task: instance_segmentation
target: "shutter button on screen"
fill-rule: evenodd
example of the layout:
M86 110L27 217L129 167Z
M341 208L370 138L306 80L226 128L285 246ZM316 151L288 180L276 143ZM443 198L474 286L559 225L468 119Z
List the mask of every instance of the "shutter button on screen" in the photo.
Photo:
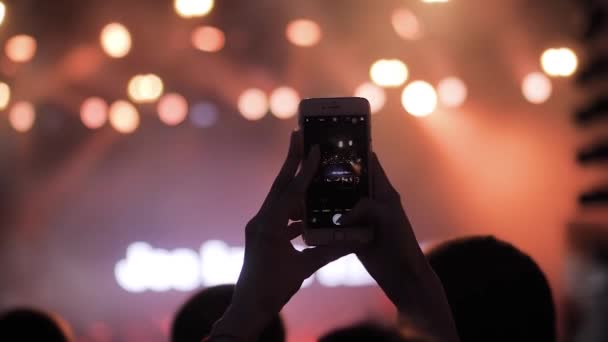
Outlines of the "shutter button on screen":
M344 237L344 232L340 231L336 231L335 233L334 231L334 240L336 241L340 241L344 240L345 236ZM341 225L340 224L339 219L341 218L342 214L338 213L332 216L332 222L337 226Z
M339 226L340 224L339 219L341 218L342 214L338 213L334 215L333 214L332 221L334 224Z

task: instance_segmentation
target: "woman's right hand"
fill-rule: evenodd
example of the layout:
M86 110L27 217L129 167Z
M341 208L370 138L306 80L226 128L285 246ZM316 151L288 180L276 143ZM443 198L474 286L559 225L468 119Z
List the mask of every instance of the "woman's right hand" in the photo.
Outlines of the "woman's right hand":
M402 318L412 323L424 333L433 336L441 341L458 341L458 336L441 282L432 269L421 249L400 200L400 196L388 179L375 153L372 157L371 169L373 185L373 199L362 199L349 214L341 220L343 225L367 225L374 229L374 240L358 250L357 256L370 274L377 282L391 301L395 304Z

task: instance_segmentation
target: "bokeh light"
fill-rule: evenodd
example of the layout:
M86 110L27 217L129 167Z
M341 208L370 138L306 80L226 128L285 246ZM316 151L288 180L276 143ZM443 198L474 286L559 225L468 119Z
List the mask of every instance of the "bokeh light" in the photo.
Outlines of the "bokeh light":
M117 23L110 23L103 28L100 37L101 45L106 54L114 58L121 58L127 55L131 48L132 43L131 36L128 30L124 25Z
M315 22L311 20L305 19L300 19L290 22L287 26L286 31L286 35L288 39L292 44L303 47L310 47L315 45L319 43L321 39L322 33L320 26Z
M156 101L162 95L164 87L162 79L158 76L154 74L135 75L129 82L128 87L128 95L135 103L148 103Z
M574 51L568 48L551 48L553 49L548 49L541 55L541 65L544 71L547 75L559 77L567 77L573 75L576 71L578 67L578 58Z
M192 123L196 126L204 128L210 127L214 125L217 121L219 116L219 111L216 105L210 102L200 102L193 105L190 110L190 119Z
M370 82L365 82L356 88L354 96L359 97L366 98L370 104L370 108L372 113L376 113L381 110L384 106L386 102L386 95L384 89Z
M415 40L421 38L422 34L420 24L418 19L413 12L407 9L403 8L399 8L394 11L391 19L392 25L396 33L402 38L406 40Z
M21 133L29 131L33 126L36 119L36 115L34 106L30 102L21 101L14 104L11 109L9 113L9 120L10 124L16 131Z
M268 99L266 94L262 90L255 88L251 88L246 90L239 96L238 103L238 108L243 117L247 119L252 121L261 119L267 114L269 107Z
M111 105L109 109L109 119L110 123L115 130L119 132L124 134L128 134L134 132L138 127L140 123L140 119L139 114L137 110L132 104L127 101L122 100L118 100Z
M525 98L530 102L536 104L540 104L546 102L550 97L552 93L552 85L551 81L547 76L540 72L534 72L527 75L524 79L522 85L522 91Z
M293 89L289 87L280 87L273 91L270 97L270 110L277 118L284 119L288 119L292 117L297 114L300 100L299 94Z
M174 7L178 15L185 18L201 17L206 15L213 9L214 5L214 0L174 0Z
M6 109L10 101L11 97L11 91L9 85L3 82L0 82L0 110L2 110Z
M439 100L442 105L449 108L453 108L461 106L465 101L467 97L467 88L465 83L460 79L456 77L449 77L440 81L437 87L437 91Z
M224 47L225 43L225 36L223 32L219 29L214 27L208 26L203 26L194 29L191 36L191 40L194 47L199 50L207 52L215 52L220 51Z
M6 15L6 7L4 3L2 2L0 2L0 26L3 23Z
M450 1L448 0L422 0L422 2L427 3L446 3Z
M437 106L437 95L435 90L432 85L424 81L415 81L406 86L402 94L402 105L407 112L414 116L421 117L426 116L434 112Z
M370 71L370 76L373 82L379 86L384 87L397 87L403 85L407 80L409 73L407 66L401 60L395 59L381 59L372 64Z
M9 39L6 43L5 48L5 52L8 58L14 62L21 63L27 62L31 60L36 54L37 46L36 40L32 37L27 35L21 34L22 35L17 35Z
M182 95L174 93L170 93L162 96L159 101L157 106L157 110L160 120L164 123L170 126L175 126L181 123L186 119L188 112L188 102Z
M106 122L108 118L108 104L102 98L96 97L90 97L83 102L80 109L80 114L81 120L85 126L91 129L97 129L103 126Z

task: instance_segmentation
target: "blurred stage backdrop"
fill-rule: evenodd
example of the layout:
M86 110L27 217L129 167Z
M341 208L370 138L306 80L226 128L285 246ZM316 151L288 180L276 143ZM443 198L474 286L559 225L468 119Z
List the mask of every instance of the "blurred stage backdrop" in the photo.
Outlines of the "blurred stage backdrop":
M78 341L164 341L173 311L199 287L237 280L244 242L243 227L258 208L282 162L300 98L364 95L372 102L374 147L398 191L422 244L468 234L495 234L534 255L550 278L558 300L560 295L566 224L590 214L577 208L577 193L596 182L600 174L577 168L574 151L589 140L574 129L570 113L582 100L570 78L585 57L576 39L582 21L576 1L386 0L281 1L189 0L55 0L19 0L2 2L0 34L0 246L0 310L17 305L32 305L55 311L71 323ZM291 342L306 342L336 326L367 318L391 320L395 311L353 257L341 260L322 271L283 309Z

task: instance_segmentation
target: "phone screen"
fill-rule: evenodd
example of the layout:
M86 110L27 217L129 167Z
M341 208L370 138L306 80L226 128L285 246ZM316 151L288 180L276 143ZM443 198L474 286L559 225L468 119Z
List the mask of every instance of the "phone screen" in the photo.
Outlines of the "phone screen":
M368 158L369 150L369 117L364 115L342 115L338 116L304 116L303 123L304 147L307 155L312 146L319 145L321 157L318 170L306 194L306 212L307 226L311 228L338 228L340 225L338 221L340 217L352 209L361 198L369 196Z

